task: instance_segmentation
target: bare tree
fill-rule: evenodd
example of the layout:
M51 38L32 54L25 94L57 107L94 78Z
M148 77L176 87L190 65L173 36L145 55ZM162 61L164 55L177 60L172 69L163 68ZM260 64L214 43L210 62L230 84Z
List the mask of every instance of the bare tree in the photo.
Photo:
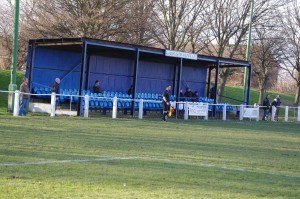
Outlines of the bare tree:
M271 84L271 82L276 83L277 81L278 72L280 68L279 61L281 45L282 44L281 40L274 30L274 28L271 28L264 25L258 25L254 27L252 47L251 52L252 52L251 61L253 68L253 75L257 78L252 78L258 82L259 92L259 96L258 103L261 104L263 100L265 94L268 87L268 83Z
M14 15L14 7L13 0L5 0L7 1L3 2L3 7L0 8L1 13L0 18L0 35L2 39L2 43L3 47L8 53L8 58L5 63L4 69L8 69L11 67L12 63L12 51L13 35L14 27L13 23ZM18 57L17 68L19 69L23 66L25 65L27 53L28 38L26 36L23 31L24 25L24 19L22 13L19 22L19 32L18 53ZM21 5L26 2L23 0Z
M89 37L103 39L109 39L113 40L113 38L118 32L122 30L123 21L126 19L123 18L125 1L123 0L88 0L90 1L82 0L42 0L40 1L34 1L33 5L33 9L26 13L29 20L28 23L28 30L38 32L43 37L49 38L50 37Z
M245 44L246 38L249 28L250 0L243 0L239 1L233 0L214 0L209 9L205 9L207 10L206 16L209 17L210 25L209 29L207 31L205 40L207 41L203 43L204 48L201 52L205 54L213 55L222 57L235 58L240 58L239 51L239 47ZM255 2L253 20L253 24L261 24L265 23L265 19L272 17L275 13L276 8L282 5L283 2L279 0L256 0ZM219 100L221 101L227 79L229 75L233 74L231 68L227 68L220 71L219 92L220 96Z
M153 4L154 8L154 12L152 18L152 32L153 38L156 42L162 46L167 49L176 50L184 50L190 41L190 31L203 8L208 1L202 0L156 0Z
M288 72L291 78L296 82L297 86L294 102L295 106L299 104L300 87L300 8L300 4L293 0L292 5L286 5L286 13L282 16L281 21L283 39L285 43L282 49L282 69Z
M144 45L148 46L153 44L153 41L150 34L150 29L151 25L150 16L152 15L153 11L153 2L156 0L128 0L130 1L126 1L126 4L124 10L124 19L122 27L123 30L116 36L115 40L117 41L130 43L135 44Z

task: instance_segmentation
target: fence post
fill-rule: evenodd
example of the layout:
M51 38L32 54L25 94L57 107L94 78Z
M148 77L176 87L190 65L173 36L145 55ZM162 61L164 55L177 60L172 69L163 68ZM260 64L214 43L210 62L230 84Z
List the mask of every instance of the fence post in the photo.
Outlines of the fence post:
M143 101L145 100L141 99L140 98L139 107L139 119L143 119Z
M275 117L276 107L274 106L272 106L271 120L272 121L274 122L275 121Z
M285 108L285 122L288 122L288 117L289 107L287 105Z
M113 100L113 107L112 114L112 118L115 119L117 118L117 97L114 97Z
M227 105L225 103L223 106L223 121L226 121L226 117L227 111L226 113L227 109Z
M19 111L20 97L20 91L18 90L15 91L14 103L14 107L13 116L18 116L19 115Z
M242 120L243 120L244 106L245 105L240 105L240 112L239 119Z
M85 95L84 97L85 101L84 108L84 117L88 117L89 111L89 95Z
M260 116L260 107L261 106L257 105L257 115L256 120L258 123Z
M296 121L300 122L300 106L298 106L298 120Z
M53 92L51 94L51 109L50 116L53 117L55 116L56 108L56 94L57 93Z
M184 104L184 120L188 120L188 105L186 101Z
M208 103L205 104L206 108L206 115L204 117L205 120L208 120Z

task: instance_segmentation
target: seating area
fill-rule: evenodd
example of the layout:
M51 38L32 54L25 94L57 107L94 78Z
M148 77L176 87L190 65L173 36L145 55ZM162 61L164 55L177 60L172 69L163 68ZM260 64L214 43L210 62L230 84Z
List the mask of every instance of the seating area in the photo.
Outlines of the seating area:
M117 107L121 109L131 109L132 96L127 94L126 92L105 91L102 93L94 93L89 90L83 90L83 96L88 95L90 96L89 100L89 104L90 108L95 109L112 109L113 105L112 98L117 97L118 101ZM144 105L143 104L145 110L161 110L162 108L161 99L162 101L162 95L157 93L136 93L136 99L141 99L145 100ZM78 89L60 89L60 94L59 99L60 103L67 103L72 102L77 103L79 98L78 95L79 94ZM33 90L34 94L37 94L36 98L46 99L50 99L51 90L50 87L34 87ZM220 103L215 107L217 112L223 111L224 104L227 104L226 111L233 111L233 107L227 103ZM200 97L198 102L213 104L215 100L205 97ZM171 101L176 101L176 95L171 95ZM139 102L134 102L134 107L137 108L139 107ZM213 111L213 106L209 104L209 111ZM186 98L185 101L192 102L191 98ZM84 106L84 99L81 105Z

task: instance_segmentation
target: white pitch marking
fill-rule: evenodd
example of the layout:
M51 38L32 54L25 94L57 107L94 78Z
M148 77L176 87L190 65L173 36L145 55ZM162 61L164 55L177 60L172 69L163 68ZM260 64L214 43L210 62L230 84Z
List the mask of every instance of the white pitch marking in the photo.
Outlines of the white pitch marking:
M68 163L73 163L90 162L104 162L118 160L124 160L137 159L142 157L133 156L131 157L114 157L106 158L88 159L83 159L65 160L48 161L32 162L12 163L0 163L0 166L3 167L21 166L28 165L44 165L51 164Z

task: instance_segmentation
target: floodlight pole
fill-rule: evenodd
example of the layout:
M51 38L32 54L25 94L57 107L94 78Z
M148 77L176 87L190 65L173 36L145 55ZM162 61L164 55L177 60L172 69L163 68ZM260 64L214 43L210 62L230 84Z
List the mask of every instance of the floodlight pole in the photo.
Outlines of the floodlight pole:
M17 89L16 80L16 71L18 59L18 41L19 23L19 0L15 0L14 20L14 27L13 46L12 63L11 78L8 90L11 91L8 96L8 110L9 112L13 112L13 107L14 95L15 94L11 93Z
M246 56L246 61L249 61L250 57L251 45L252 29L253 10L254 8L254 0L251 0L250 14L249 25L248 39L247 43ZM248 74L248 69L250 69L250 67L245 67L244 78L244 101L248 101L246 100L247 96L247 90ZM245 102L248 103L250 102Z

